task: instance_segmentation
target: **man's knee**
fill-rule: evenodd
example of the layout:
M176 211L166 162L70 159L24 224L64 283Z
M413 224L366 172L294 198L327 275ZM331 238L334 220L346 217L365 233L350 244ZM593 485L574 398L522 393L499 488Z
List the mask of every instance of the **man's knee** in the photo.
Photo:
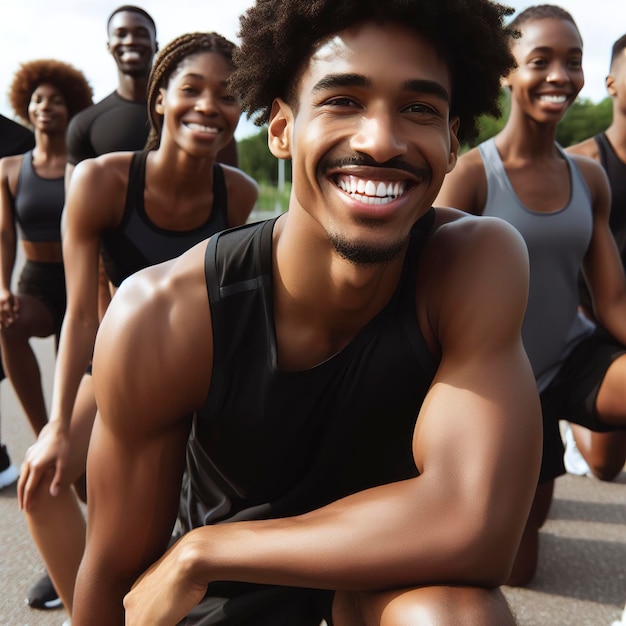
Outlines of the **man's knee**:
M477 626L514 626L516 622L500 590L460 586L434 586L396 591L357 593L337 593L333 607L333 626L412 626Z

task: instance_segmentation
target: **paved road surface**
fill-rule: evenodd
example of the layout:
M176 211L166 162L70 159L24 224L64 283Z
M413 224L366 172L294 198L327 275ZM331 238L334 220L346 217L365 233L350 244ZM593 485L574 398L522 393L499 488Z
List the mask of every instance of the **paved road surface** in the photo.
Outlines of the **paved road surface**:
M565 476L557 480L556 497L549 519L542 533L539 573L532 585L523 589L505 589L506 595L517 616L520 626L608 626L620 616L626 599L626 473L622 473L615 483L605 484L588 478ZM63 610L38 612L25 606L26 590L42 572L42 564L30 539L24 520L18 511L15 488L10 487L0 492L0 626L60 626L67 617ZM20 407L16 401L9 382L5 380L0 386L0 408L2 424L2 441L6 443L15 462L19 463L33 438ZM33 340L42 365L44 384L48 399L51 389L54 352L52 340Z

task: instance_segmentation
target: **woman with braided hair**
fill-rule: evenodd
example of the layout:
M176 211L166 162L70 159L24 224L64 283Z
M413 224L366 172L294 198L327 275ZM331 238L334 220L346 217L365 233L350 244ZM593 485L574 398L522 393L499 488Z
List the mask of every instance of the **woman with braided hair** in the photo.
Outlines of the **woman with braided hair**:
M97 296L98 258L101 250L113 291L128 276L144 268L175 257L219 230L245 223L257 199L257 184L238 169L216 163L216 154L231 142L240 116L240 106L229 90L234 44L215 33L191 33L176 38L158 54L150 75L147 104L152 129L145 151L109 153L80 163L73 172L64 215L63 253L67 264L68 305L63 327L56 370L50 423L26 454L18 489L19 502L67 611L71 613L74 584L85 541L85 522L70 484L85 471L87 449L96 410L88 368L98 327Z

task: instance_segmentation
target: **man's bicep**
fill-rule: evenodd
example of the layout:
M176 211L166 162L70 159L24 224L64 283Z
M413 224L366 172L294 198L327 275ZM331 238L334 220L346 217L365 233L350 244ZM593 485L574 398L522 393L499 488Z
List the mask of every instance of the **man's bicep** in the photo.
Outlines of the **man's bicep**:
M418 468L437 468L475 493L485 488L486 503L493 503L502 497L509 512L518 512L512 493L531 495L536 483L541 451L541 426L539 400L533 375L521 338L521 326L527 301L528 281L528 263L526 249L518 233L501 221L488 218L467 218L454 235L454 244L461 250L458 260L441 279L443 293L435 319L442 355L440 366L417 423L414 447Z

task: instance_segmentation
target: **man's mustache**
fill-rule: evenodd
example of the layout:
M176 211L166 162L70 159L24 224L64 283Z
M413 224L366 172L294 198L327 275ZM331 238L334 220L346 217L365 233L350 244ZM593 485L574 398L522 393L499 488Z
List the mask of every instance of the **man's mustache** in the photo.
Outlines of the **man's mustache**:
M387 161L380 163L365 155L353 155L353 156L336 159L330 159L324 160L319 164L318 171L324 176L330 169L338 169L351 166L373 167L383 169L392 169L405 171L418 179L422 179L429 178L431 174L430 168L418 168L400 158L395 157Z

